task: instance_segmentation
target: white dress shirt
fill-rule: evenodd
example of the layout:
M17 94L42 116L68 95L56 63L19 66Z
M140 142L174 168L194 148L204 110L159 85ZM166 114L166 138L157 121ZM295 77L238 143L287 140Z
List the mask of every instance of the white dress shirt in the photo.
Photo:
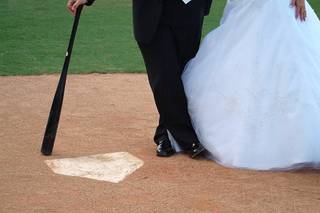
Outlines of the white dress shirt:
M187 4L192 0L181 0L186 4Z

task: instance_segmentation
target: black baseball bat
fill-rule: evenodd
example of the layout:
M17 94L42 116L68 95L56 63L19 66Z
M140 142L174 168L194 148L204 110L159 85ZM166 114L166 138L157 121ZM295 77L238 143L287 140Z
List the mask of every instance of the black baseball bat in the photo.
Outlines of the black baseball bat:
M81 5L77 9L73 24L72 30L66 55L59 81L54 97L51 108L43 140L42 144L41 151L43 155L51 155L53 148L57 132L60 117L63 101L66 81L67 77L68 69L70 62L73 46L75 38L80 17L83 6Z

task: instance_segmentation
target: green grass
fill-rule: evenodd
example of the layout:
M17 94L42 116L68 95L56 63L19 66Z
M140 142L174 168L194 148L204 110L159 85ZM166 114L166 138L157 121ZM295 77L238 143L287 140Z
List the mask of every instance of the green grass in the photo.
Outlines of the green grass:
M72 24L73 18L65 8L66 1L56 0L45 1L41 0L0 0L0 75L29 75L60 72L64 57ZM97 0L96 4L90 8L84 9L80 23L74 50L74 56L70 65L70 72L75 73L106 72L142 72L145 70L142 59L132 35L131 0ZM206 19L204 29L204 34L218 25L224 6L226 0L214 0L214 5L211 14ZM312 0L311 2L316 11L320 14L320 3L316 0Z

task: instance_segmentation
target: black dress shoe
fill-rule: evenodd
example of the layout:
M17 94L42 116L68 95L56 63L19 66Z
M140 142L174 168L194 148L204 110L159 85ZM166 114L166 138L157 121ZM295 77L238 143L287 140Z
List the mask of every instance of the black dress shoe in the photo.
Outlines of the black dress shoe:
M199 143L194 143L190 151L190 156L191 158L195 158L201 154L205 151L205 148Z
M162 157L168 157L173 155L174 153L175 155L175 150L173 148L169 139L163 139L165 140L161 140L158 144L156 152L157 152L157 156Z

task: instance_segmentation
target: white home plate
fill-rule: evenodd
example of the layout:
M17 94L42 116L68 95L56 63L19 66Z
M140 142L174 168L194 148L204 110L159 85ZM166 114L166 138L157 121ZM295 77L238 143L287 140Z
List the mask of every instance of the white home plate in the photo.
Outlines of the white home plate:
M72 158L59 159L51 160L45 160L45 162L55 173L63 175L83 177L98 180L107 181L115 183L118 183L143 165L143 161L132 155L126 152L118 152L114 153L100 154L95 155L87 156Z

